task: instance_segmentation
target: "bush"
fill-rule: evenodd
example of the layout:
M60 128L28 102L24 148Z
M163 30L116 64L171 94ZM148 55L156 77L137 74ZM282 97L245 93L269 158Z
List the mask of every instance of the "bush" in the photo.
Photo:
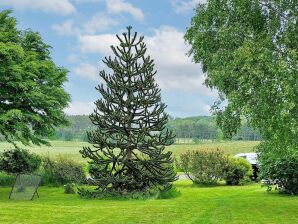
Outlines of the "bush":
M181 167L181 162L180 164L179 157L178 159L175 155L174 158L173 163L175 172L183 172L183 171Z
M292 149L288 146L284 146L276 144L274 144L275 150L272 150L272 147L269 142L261 144L259 147L260 153L259 163L260 161L260 174L262 178L267 179L266 184L268 192L274 187L278 190L283 193L292 194L298 194L298 153L296 149Z
M217 149L215 150L206 150L188 151L180 155L180 166L186 174L194 183L206 185L212 185L216 184L219 180L223 178L223 167L225 167L227 159L222 150Z
M7 150L1 154L0 159L0 170L10 174L29 173L31 173L35 171L39 168L41 164L41 157L33 153L29 153L29 151L24 149L13 149L11 150Z
M4 172L0 172L0 186L10 186L14 184L16 177L5 173Z
M65 156L59 156L54 160L47 156L43 158L42 173L42 184L59 186L70 183L81 184L86 182L86 177L84 172L83 167L80 163L77 162L72 160Z
M250 177L252 176L253 172L251 164L243 158L240 158L228 157L227 162L224 169L224 178L226 181L227 185L236 185L243 184L250 181Z
M76 185L73 183L69 183L65 185L64 186L64 193L67 194L73 194L77 191L75 189Z

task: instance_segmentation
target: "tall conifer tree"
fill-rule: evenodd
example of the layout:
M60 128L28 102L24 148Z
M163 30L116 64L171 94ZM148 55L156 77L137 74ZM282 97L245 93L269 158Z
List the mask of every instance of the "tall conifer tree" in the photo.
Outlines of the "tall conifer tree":
M91 121L98 128L94 131L87 132L88 138L93 147L84 147L81 153L83 157L91 159L90 164L90 173L99 191L107 192L112 191L121 193L125 192L140 191L144 191L156 186L169 187L176 177L172 164L171 152L165 152L165 146L172 145L174 136L172 132L165 128L169 116L164 112L166 105L161 102L161 91L155 81L154 77L156 73L154 69L154 61L148 56L146 56L146 44L143 42L144 36L138 37L136 32L132 34L130 26L122 37L116 35L120 43L118 46L110 46L116 57L107 57L102 61L113 71L112 74L107 74L104 70L100 72L100 77L105 81L106 85L101 84L96 88L103 97L95 102L96 108L90 116Z

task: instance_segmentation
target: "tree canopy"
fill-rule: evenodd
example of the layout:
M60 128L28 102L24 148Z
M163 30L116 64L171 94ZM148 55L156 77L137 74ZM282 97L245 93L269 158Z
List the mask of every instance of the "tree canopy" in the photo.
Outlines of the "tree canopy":
M22 31L17 28L17 20L10 15L11 11L8 10L0 12L0 135L4 136L6 140L12 143L19 141L26 145L31 143L38 144L46 144L47 142L41 138L50 134L54 131L54 127L67 123L63 110L68 104L70 97L65 91L62 84L67 80L67 75L68 71L65 68L57 66L52 60L50 52L51 47L44 43L39 33L28 30Z
M250 125L260 130L264 139L283 141L294 145L297 149L298 129L298 56L297 52L298 42L297 36L298 28L298 1L278 0L245 0L241 1L235 0L209 0L207 4L198 4L195 14L185 36L186 41L191 45L190 54L195 62L200 63L207 76L206 85L219 91L220 96L213 108L218 117L218 122L223 129L227 137L231 137L240 126L241 117L246 117ZM219 106L227 99L227 107Z

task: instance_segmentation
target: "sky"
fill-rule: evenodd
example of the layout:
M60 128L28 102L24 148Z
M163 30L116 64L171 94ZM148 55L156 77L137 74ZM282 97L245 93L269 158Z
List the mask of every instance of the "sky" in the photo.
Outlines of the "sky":
M205 78L200 65L194 63L187 53L190 47L185 43L183 36L191 22L195 5L203 0L0 0L0 10L13 9L12 15L18 20L18 28L23 29L31 29L40 33L46 43L52 46L52 56L55 63L69 69L68 82L64 84L66 91L70 93L72 100L65 112L70 115L91 114L94 108L94 103L100 96L95 87L102 82L99 76L99 71L105 69L102 59L106 56L113 56L109 46L118 44L115 34L123 34L127 26L132 26L133 30L144 36L144 40L148 48L148 53L155 61L157 73L156 80L162 91L162 101L168 105L167 112L174 117L182 117L202 115L210 115L210 107L217 98L217 93L207 88L203 83Z

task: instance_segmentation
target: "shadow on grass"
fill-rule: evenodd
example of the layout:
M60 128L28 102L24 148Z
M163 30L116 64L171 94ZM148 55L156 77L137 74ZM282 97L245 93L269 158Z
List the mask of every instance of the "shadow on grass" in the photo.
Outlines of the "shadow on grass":
M87 188L78 188L78 193L80 197L80 198L85 199L106 200L126 201L127 200L161 200L177 198L177 197L181 196L181 192L174 186L170 189L168 190L164 190L152 189L147 191L141 192L131 192L127 193L119 194L115 192L114 193L108 192L100 192L95 190L91 190L90 186L87 186Z
M284 192L281 192L276 189L273 189L269 191L266 188L266 186L262 186L261 184L261 188L264 190L263 194L266 195L275 197L286 198L292 198L296 200L298 200L298 194L294 195L296 194L288 194Z
M188 188L210 188L223 187L227 186L224 182L220 182L215 184L210 185L206 185L197 183L194 183L190 180L179 180L175 182L175 186L179 187Z

